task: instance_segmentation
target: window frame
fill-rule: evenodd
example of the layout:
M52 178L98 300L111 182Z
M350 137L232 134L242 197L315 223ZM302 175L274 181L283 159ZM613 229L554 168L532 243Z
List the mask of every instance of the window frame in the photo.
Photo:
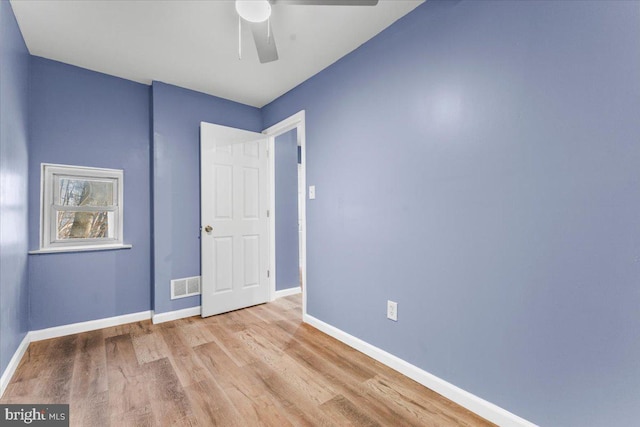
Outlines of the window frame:
M132 245L125 245L123 240L124 228L124 171L120 169L114 169L41 163L40 249L31 253L56 252L69 252L128 248ZM113 222L109 221L109 226L113 228L113 238L94 238L61 240L57 238L57 214L66 210L79 210L77 209L59 209L60 205L55 205L59 181L63 178L114 181L113 198L114 204L108 208L99 207L79 209L89 211L106 211L113 212Z

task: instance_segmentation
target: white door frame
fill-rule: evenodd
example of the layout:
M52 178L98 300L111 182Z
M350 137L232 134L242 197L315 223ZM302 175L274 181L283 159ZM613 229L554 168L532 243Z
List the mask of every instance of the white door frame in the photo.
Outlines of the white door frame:
M307 294L307 282L306 231L306 145L305 122L305 111L301 110L297 113L266 129L262 133L269 137L269 172L270 176L269 185L270 195L269 199L270 209L269 228L270 260L271 274L269 279L271 300L276 298L276 273L275 222L276 211L275 206L275 138L293 129L297 129L297 142L301 149L301 163L298 174L298 189L299 199L298 203L299 221L299 249L301 276L303 315L306 314Z

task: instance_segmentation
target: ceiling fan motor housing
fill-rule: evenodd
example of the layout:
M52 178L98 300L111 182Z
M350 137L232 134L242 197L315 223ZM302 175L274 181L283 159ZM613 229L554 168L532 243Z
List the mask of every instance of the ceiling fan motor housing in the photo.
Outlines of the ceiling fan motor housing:
M268 0L236 0L235 4L236 10L240 17L250 22L257 23L267 20L271 14L271 6Z

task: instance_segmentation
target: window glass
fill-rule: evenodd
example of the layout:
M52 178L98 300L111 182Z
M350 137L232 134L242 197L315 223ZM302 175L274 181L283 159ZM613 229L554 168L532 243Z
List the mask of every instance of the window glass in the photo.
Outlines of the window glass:
M84 179L78 179L63 177L58 180L58 204L62 206L112 206L114 203L114 186L112 181L104 181Z
M113 222L111 213L104 211L89 212L75 211L61 211L57 213L57 240L80 239L98 239L113 238L111 231L112 227L108 225Z
M123 239L123 170L60 165L42 164L42 215L41 250L70 250L91 247L122 245Z

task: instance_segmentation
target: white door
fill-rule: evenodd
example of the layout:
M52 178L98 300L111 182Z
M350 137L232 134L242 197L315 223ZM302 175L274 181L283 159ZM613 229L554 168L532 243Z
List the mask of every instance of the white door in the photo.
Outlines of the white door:
M202 316L205 317L269 301L268 259L268 162L267 155L268 139L262 134L201 122L201 227Z

